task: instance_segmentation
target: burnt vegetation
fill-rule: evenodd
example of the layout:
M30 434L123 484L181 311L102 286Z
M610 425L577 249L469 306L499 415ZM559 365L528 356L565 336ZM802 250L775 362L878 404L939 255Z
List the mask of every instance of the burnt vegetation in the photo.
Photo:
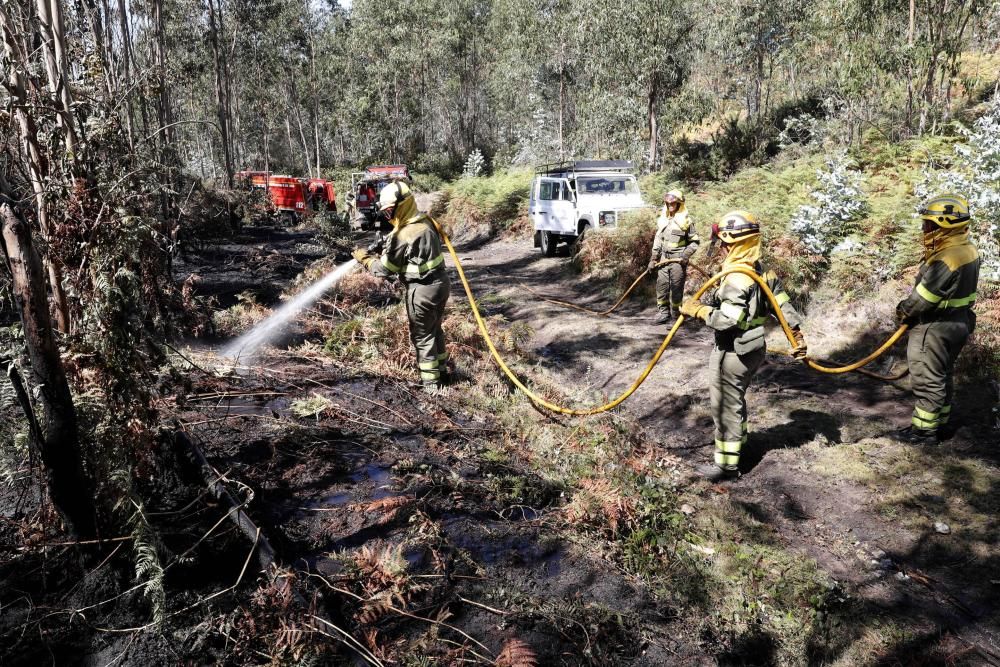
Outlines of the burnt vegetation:
M1000 339L1000 114L999 5L975 0L948 3L770 2L439 0L409 3L212 0L13 0L0 5L0 643L2 664L465 665L798 665L997 664L998 471ZM786 280L816 354L840 361L864 355L894 327L892 306L912 280L921 249L911 216L921 196L944 187L968 191L984 262L976 332L958 363L955 435L938 450L918 451L883 438L911 409L905 380L881 384L855 374L827 382L781 356L770 356L750 392L753 428L745 454L749 474L726 487L694 480L689 472L707 456L712 423L703 368L710 336L688 327L640 393L619 409L586 419L553 415L528 401L494 363L456 278L444 326L452 365L452 385L433 395L416 389L406 312L396 284L356 271L301 312L273 343L249 360L224 357L219 351L371 242L344 211L352 173L374 163L408 163L419 201L455 238L496 348L529 386L557 403L600 404L624 391L664 333L645 326L653 285L643 283L612 319L560 310L539 295L602 308L646 268L656 211L637 211L548 259L531 248L531 166L590 157L632 159L648 202L680 186L702 237L726 209L749 208L762 218L769 262ZM329 184L338 201L285 212L241 170L292 174ZM906 353L896 347L872 370L898 372Z

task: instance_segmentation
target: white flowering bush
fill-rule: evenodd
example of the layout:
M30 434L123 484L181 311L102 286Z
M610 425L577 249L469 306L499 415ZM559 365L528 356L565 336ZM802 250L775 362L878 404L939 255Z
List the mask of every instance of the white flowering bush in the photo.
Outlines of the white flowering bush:
M485 158L480 150L476 147L469 155L464 165L463 172L463 177L470 178L478 177L482 174L485 163Z
M939 194L948 192L964 195L969 201L972 218L971 231L981 255L982 263L981 273L985 277L995 281L1000 280L1000 97L996 97L987 112L976 121L971 129L962 129L965 140L954 147L954 160L949 170L926 170L924 181L915 189L922 201Z
M863 189L863 175L853 168L853 163L844 152L828 160L826 170L817 170L819 186L810 193L815 203L801 206L791 220L790 230L799 237L805 246L813 252L827 256L835 249L848 233L850 223L864 217L869 210L867 196Z
M826 137L827 129L821 120L808 113L804 113L784 119L784 129L778 134L778 144L783 150L798 145L804 146L813 143L821 143Z

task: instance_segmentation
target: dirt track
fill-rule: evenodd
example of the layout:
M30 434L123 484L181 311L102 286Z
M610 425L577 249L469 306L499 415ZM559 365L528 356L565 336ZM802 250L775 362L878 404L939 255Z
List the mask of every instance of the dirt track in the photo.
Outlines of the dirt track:
M749 469L738 481L705 492L725 494L755 520L774 527L786 548L814 559L864 610L858 626L883 613L918 631L952 635L960 646L976 645L984 659L1000 660L998 580L984 581L983 571L994 572L1000 561L1000 542L995 522L996 467L1000 457L992 388L959 385L956 405L961 406L958 434L940 447L929 451L902 446L882 436L907 424L913 404L904 380L898 387L855 374L847 376L822 376L785 357L771 354L748 393L752 433L743 458ZM619 395L638 376L669 327L651 323L656 307L629 304L605 319L540 301L517 284L523 283L548 296L601 310L614 302L569 269L567 257L544 258L527 240L501 241L459 255L479 299L489 294L511 320L529 324L535 333L531 346L560 386L575 387L588 405ZM687 323L650 377L623 407L636 416L660 449L695 464L712 460L712 423L708 409L706 364L712 335L705 327ZM847 341L831 329L831 318L824 314L808 318L804 326L814 355L848 361L879 336ZM951 509L964 503L979 505L989 528L983 532L975 521L964 527L948 517ZM972 491L969 470L990 470L989 482ZM769 333L769 345L787 348L779 329ZM936 521L950 522L951 534L939 534L933 527ZM918 652L934 643L925 636L909 648ZM893 355L906 358L901 345ZM851 465L863 470L852 478Z

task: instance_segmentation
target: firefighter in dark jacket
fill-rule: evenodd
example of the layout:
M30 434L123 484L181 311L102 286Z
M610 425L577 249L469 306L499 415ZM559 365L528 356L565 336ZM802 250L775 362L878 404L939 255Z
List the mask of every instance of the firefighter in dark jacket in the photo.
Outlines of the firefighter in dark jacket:
M764 360L766 351L764 324L773 313L771 305L761 289L749 276L732 272L723 278L709 307L692 298L682 304L680 311L685 316L702 320L715 331L715 344L710 356L710 401L715 430L715 464L697 467L698 474L712 481L739 476L740 451L747 441L748 420L745 394L754 375ZM722 270L737 266L749 269L763 278L774 294L784 316L793 330L796 340L792 355L803 359L806 354L806 345L800 329L800 318L777 276L761 264L760 227L754 216L746 211L732 211L724 216L713 228L713 243L719 242L724 256Z
M683 296L686 277L687 263L699 246L700 240L692 221L687 211L683 194L678 190L673 190L664 195L664 205L657 222L657 227L648 268L652 270L660 261L673 260L657 269L656 291L659 316L653 321L658 325L670 321L678 315Z
M406 287L405 302L409 325L410 339L415 349L421 383L429 390L439 389L447 379L446 364L448 357L442 323L450 291L449 281L445 266L441 239L431 219L417 209L415 200L408 186L400 181L386 185L379 193L378 204L380 214L388 219L394 229L386 237L381 256L377 258L364 249L357 248L352 255L376 276L383 277L397 276Z
M907 353L913 393L916 399L910 425L898 433L898 438L909 443L937 445L941 434L948 435L953 393L952 373L957 357L975 327L976 318L972 309L976 300L980 261L978 251L969 238L970 213L967 200L960 195L947 194L930 199L919 212L922 220L924 259L918 271L914 288L910 295L897 305L897 315L900 321L910 325Z

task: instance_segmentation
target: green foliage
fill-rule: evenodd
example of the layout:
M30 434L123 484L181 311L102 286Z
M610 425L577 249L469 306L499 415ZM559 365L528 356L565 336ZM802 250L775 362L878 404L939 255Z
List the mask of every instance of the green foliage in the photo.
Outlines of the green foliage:
M444 195L447 205L443 220L452 229L451 233L458 241L481 240L512 229L527 220L527 206L532 177L531 173L523 171L505 171L493 175L459 179L447 187Z
M136 580L151 608L152 623L159 626L165 618L166 594L164 587L164 572L160 555L163 548L155 531L147 520L143 504L134 491L130 473L122 469L111 474L110 481L119 488L120 499L114 510L124 515L124 523L129 527L135 563L134 568Z
M962 194L969 200L971 213L973 217L972 232L981 256L981 270L984 277L994 281L1000 281L1000 94L994 98L984 114L977 119L971 128L962 130L963 141L955 145L949 168L929 171L917 190L922 200L947 192Z

